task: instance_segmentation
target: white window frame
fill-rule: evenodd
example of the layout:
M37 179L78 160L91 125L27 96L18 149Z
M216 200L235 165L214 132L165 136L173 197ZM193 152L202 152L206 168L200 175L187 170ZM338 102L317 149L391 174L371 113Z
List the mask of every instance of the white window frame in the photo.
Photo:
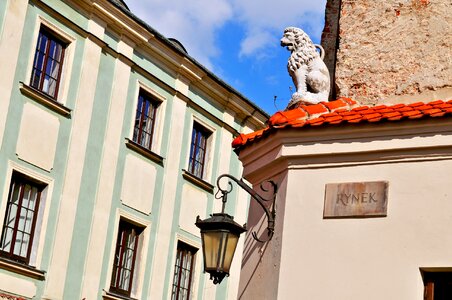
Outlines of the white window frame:
M32 170L11 161L8 164L8 168L5 175L6 177L5 185L3 189L2 198L0 209L0 224L3 224L6 212L6 208L8 200L8 196L12 177L14 171L34 179L46 185L46 187L42 190L34 234L34 237L28 265L41 269L41 265L46 232L51 204L52 194L54 183L53 179L45 176Z
M65 53L63 62L62 67L57 98L55 99L58 104L66 105L69 85L70 81L70 76L72 69L73 65L75 48L76 44L76 38L59 28L59 27L42 16L38 16L36 22L35 29L33 35L33 41L32 48L29 59L28 64L27 74L24 83L28 86L30 83L31 78L33 69L33 65L36 48L36 45L42 25L43 26L49 29L53 35L57 36L60 39L67 44L65 49Z
M177 252L177 246L179 241L199 250L196 253L195 263L195 267L193 271L192 292L190 299L198 299L198 291L200 275L202 271L203 257L201 245L200 243L178 233L175 237L174 244L172 251L170 280L170 284L168 296L168 299L171 299L171 294L173 282L173 278L175 270L175 264Z
M188 150L186 156L186 167L188 171L190 159L191 145L191 141L193 130L194 123L196 122L210 132L210 134L206 142L206 150L204 166L204 171L201 179L205 181L210 182L212 177L212 168L215 150L214 148L216 143L215 144L216 138L216 129L212 126L203 121L197 116L193 115L191 119L191 124L189 133L188 146Z
M103 297L107 299L116 299L109 296L109 293L113 268L116 246L120 220L122 219L143 228L143 231L139 234L139 238L136 256L133 278L130 297L133 298L139 299L142 293L144 284L144 278L147 259L151 226L151 222L128 212L122 209L118 208L116 212L114 229L112 243L109 256L108 265L108 271L106 279L105 286L103 293Z
M154 125L153 141L152 142L150 151L151 151L157 154L161 153L162 138L163 136L162 132L163 130L167 99L162 95L141 81L138 81L136 90L134 96L132 117L131 124L129 132L128 137L133 142L133 136L135 124L135 119L138 102L138 98L141 90L147 93L153 97L155 101L159 102L156 113Z

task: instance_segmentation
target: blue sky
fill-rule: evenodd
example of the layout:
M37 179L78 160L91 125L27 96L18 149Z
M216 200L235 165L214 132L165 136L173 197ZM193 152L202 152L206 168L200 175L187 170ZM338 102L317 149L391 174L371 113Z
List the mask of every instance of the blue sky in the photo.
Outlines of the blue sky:
M287 72L286 66L289 52L280 46L279 41L285 27L292 26L299 27L309 34L315 43L319 43L324 21L325 0L138 0L124 0L132 12L162 34L169 38L175 38L182 43L190 55L250 100L270 114L285 108L291 96L290 87L294 86ZM274 96L277 96L275 108Z

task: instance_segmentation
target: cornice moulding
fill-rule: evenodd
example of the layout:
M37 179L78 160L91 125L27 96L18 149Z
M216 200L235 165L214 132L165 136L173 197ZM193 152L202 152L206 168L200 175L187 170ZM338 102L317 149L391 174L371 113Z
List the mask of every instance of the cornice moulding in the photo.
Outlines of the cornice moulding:
M452 159L452 120L442 120L436 119L437 122L416 122L410 126L398 126L394 124L371 126L339 128L328 128L304 131L300 128L280 130L248 146L240 152L239 156L244 166L244 177L257 176L261 172L276 165L281 165L281 161L285 161L290 169L300 169L319 168L382 163L407 162L431 160Z
M250 105L244 98L240 98L235 91L220 83L187 57L179 53L167 45L153 34L149 30L138 23L107 0L83 0L79 1L69 0L65 0L70 5L77 8L81 14L85 16L89 19L99 19L125 43L151 60L171 76L177 78L179 73L190 81L191 89L196 88L202 91L211 98L211 100L235 112L238 119L242 115L247 116L247 121L257 128L261 128L268 117L256 109L247 109ZM112 56L121 59L134 69L139 71L143 75L148 78L154 78L155 76L145 69L129 60L105 43L102 38L95 35L82 28L77 24L72 22L62 15L55 11L50 6L39 0L32 0L32 1L43 5L43 8L85 38L90 38ZM158 83L161 87L173 94L176 92L171 86L157 78L151 80ZM240 99L239 104L227 100L231 94L235 95L236 99ZM246 117L242 117L239 121L243 121ZM251 118L247 115L254 113Z
M97 12L102 14L110 20L108 27L112 27L111 21L116 21L120 22L122 31L127 30L135 37L139 37L141 43L128 36L136 45L130 45L131 47L142 48L147 54L159 61L161 61L161 65L169 69L176 74L180 73L191 81L191 85L195 86L214 97L213 101L218 101L218 97L226 99L225 95L231 93L231 90L220 84L203 70L185 56L181 55L163 43L154 35L148 33L147 29L142 27L107 1L103 0L98 0L93 5L97 7ZM123 18L116 17L104 7L100 4L110 7L121 14ZM256 118L255 127L257 124L260 128L267 118L267 116L263 115L259 118ZM237 95L236 97L242 99L240 104L246 103L248 106L252 106ZM241 109L242 105L237 105L240 111L247 112ZM134 27L141 27L141 31ZM144 35L142 31L148 34Z

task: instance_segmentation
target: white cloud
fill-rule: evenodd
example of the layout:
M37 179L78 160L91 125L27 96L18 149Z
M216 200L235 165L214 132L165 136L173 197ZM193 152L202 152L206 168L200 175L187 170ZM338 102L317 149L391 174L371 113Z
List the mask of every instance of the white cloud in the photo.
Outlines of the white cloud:
M208 68L212 68L211 58L219 55L220 51L215 42L215 32L222 27L227 20L231 19L233 13L231 5L227 0L211 0L207 1L199 0L125 0L128 6L132 12L158 31L167 37L175 38L181 42L187 50L189 54L199 61Z
M239 23L246 35L240 43L239 57L245 57L262 58L268 49L279 45L279 40L284 28L288 26L304 26L311 27L311 31L315 32L320 35L322 29L319 25L323 18L326 0L316 1L308 0L190 0L125 0L132 12L145 21L158 31L166 36L178 39L192 56L208 68L213 69L211 59L219 55L221 51L216 42L216 33L228 22Z
M319 35L322 29L319 25L319 17L323 18L326 0L319 1L305 0L284 0L276 1L268 0L264 1L254 0L233 0L233 6L239 20L244 23L247 30L247 34L241 44L240 55L255 55L272 43L273 46L277 45L284 28L290 26L304 26L319 27L315 30Z
M263 48L269 44L276 41L277 42L276 38L270 33L262 30L252 34L247 34L245 38L241 43L241 45L239 55L241 57L245 56L249 56L253 54L258 50Z

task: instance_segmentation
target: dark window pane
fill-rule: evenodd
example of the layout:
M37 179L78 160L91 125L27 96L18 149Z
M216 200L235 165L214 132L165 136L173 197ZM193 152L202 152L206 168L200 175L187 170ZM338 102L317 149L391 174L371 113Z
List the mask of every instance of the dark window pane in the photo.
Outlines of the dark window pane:
M190 151L189 164L188 171L197 177L202 178L204 174L205 161L205 157L207 142L207 140L211 133L199 124L195 122L193 126L191 145Z
M63 62L65 45L57 38L50 33L46 29L41 28L38 39L34 58L32 74L30 81L31 86L47 94L53 98L57 98L58 89L61 77L61 63Z
M181 242L178 243L175 263L173 280L172 293L172 300L181 300L190 299L192 293L191 289L193 278L193 268L195 261L195 254L197 251L197 249L186 244Z
M152 144L154 132L156 111L159 103L157 102L150 96L142 92L141 91L138 100L137 108L135 118L134 130L133 137L133 141L147 149L152 149Z
M32 182L15 173L11 182L6 211L2 232L0 246L0 255L21 262L28 263L33 240L35 226L37 217L41 192L43 186Z
M444 272L441 271L437 272L423 272L424 287L425 285L424 292L424 300L448 300L452 299L452 272Z
M139 236L138 236L141 229L125 221L121 220L119 225L113 269L112 275L112 279L110 288L112 291L123 295L130 296L132 287L137 248Z

